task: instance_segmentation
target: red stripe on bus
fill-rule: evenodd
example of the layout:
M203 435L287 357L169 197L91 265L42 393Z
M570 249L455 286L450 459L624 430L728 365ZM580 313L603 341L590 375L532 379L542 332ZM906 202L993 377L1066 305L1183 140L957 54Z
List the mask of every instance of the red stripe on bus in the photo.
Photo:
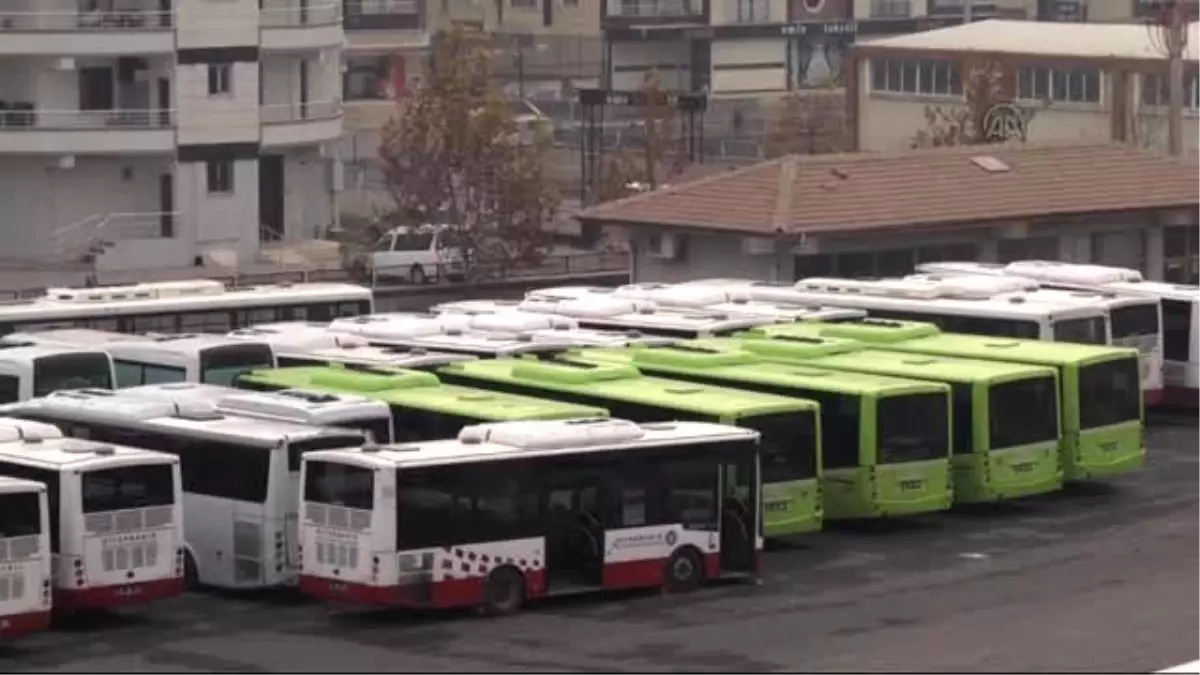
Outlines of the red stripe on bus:
M51 621L51 614L50 610L39 611L12 615L0 618L0 637L9 638L40 631L49 628Z
M54 592L54 608L66 610L125 606L142 604L179 596L185 591L186 585L183 576L165 579L127 584L74 589L56 588Z

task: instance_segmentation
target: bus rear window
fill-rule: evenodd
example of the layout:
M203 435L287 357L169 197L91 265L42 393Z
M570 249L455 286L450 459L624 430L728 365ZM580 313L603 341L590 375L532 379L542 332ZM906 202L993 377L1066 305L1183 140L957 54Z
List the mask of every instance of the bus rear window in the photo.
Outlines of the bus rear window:
M1158 305L1155 303L1126 306L1112 309L1110 315L1113 339L1133 338L1147 336L1156 336L1160 333Z
M202 351L200 357L200 380L204 383L226 386L232 386L238 375L259 368L271 368L275 366L273 351L269 345L248 343L247 344L229 345L208 348Z
M1107 337L1103 317L1088 317L1090 318L1068 319L1056 321L1053 325L1053 340L1059 342L1102 345L1107 343Z
M373 510L374 471L361 467L325 461L311 461L307 463L304 487L303 501L362 510Z
M41 526L38 493L9 493L0 495L0 539L5 539L40 534Z
M40 357L34 360L33 369L33 396L42 397L59 390L86 388L98 388L109 389L114 388L113 377L113 366L109 356L101 352L86 352L82 353L69 353Z
M1168 361L1185 362L1189 360L1190 344L1189 338L1193 325L1192 318L1193 304L1190 302L1162 299L1163 323L1164 359Z
M1050 377L1039 377L1008 382L991 386L989 398L989 428L990 450L997 450L1057 439L1059 435L1059 416L1054 378Z
M778 483L816 477L817 461L816 417L813 411L797 412L744 418L738 421L739 425L758 431L762 434L761 451L762 481L766 483Z
M93 513L169 505L174 503L174 482L171 464L154 464L150 465L125 466L83 472L81 481L83 513Z
M1133 358L1114 360L1082 367L1080 371L1080 429L1090 429L1140 419L1141 415L1140 382L1139 360Z
M289 442L288 449L288 471L293 472L300 472L301 458L304 453L317 450L322 450L346 448L360 448L364 443L364 436L360 433L347 430L342 434L329 434L304 440Z
M949 454L949 427L947 398L942 394L931 393L885 397L877 403L878 445L878 463L883 464L894 464L947 458Z

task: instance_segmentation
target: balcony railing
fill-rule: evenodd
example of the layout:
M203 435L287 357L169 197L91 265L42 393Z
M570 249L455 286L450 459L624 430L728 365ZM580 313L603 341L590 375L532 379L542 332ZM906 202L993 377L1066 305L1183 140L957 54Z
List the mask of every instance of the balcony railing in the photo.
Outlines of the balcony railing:
M56 32L79 31L114 32L145 31L159 31L171 29L175 23L174 11L123 9L73 12L53 11L0 11L0 34L7 31L20 32Z
M701 16L703 12L701 0L607 0L606 13L608 18L693 18Z
M308 2L292 0L272 0L264 3L259 15L259 25L264 28L302 28L335 25L342 21L341 5L324 0L320 2Z
M174 113L170 110L128 110L78 110L70 111L37 109L33 104L0 102L0 131L89 130L146 129L167 129L174 125Z
M424 30L424 24L420 0L344 0L344 20L345 28L353 30Z
M283 124L307 121L315 121L332 119L338 117L342 112L342 102L335 100L325 101L295 102L279 104L268 104L261 106L260 119L263 124Z
M912 0L871 0L870 12L871 18L909 18L912 14Z

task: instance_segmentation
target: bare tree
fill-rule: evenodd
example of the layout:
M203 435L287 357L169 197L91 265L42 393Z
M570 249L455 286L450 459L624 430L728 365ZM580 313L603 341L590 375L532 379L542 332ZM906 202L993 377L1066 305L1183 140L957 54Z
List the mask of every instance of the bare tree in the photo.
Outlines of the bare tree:
M766 145L767 156L773 158L788 154L821 154L846 151L850 146L845 110L845 96L841 92L832 90L807 90L794 92L781 100Z
M1011 103L1011 99L1006 92L1003 70L1000 63L994 60L982 60L970 63L963 78L964 100L963 105L939 106L926 106L924 112L926 127L916 132L910 141L910 147L938 147L983 144L1012 139L1011 135L997 134L995 129L989 129L990 115L998 106L1005 104L1014 112L1022 116L1021 124L1023 129L1032 118L1034 110L1027 108L1019 108Z
M491 82L491 53L485 36L466 27L457 27L435 38L424 87L403 101L382 131L380 154L391 203L378 220L376 229L433 224L446 227L442 239L449 254L463 256L468 280L474 280L494 269L538 262L553 238L545 225L555 217L561 200L544 167L552 139L541 126L519 129L509 102Z

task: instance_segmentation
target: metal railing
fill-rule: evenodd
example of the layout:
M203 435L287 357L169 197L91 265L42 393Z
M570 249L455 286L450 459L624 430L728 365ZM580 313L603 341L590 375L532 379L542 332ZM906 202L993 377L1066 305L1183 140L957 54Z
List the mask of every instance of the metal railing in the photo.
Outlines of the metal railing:
M259 25L264 28L303 28L336 25L342 22L341 3L320 2L313 3L302 0L266 0L259 12Z
M912 14L912 0L871 0L870 12L871 18L909 18Z
M333 119L342 114L342 102L335 100L327 101L293 102L278 104L264 104L260 110L260 119L263 124L282 124L306 121L315 121Z
M625 251L587 251L567 254L549 255L532 264L516 264L505 261L488 261L474 264L469 273L473 283L500 282L514 280L569 277L575 275L617 274L629 271L629 254ZM385 288L397 285L394 280L397 274L403 275L408 269L381 273L369 268L369 283L374 288ZM448 275L440 270L436 280L443 282L448 281Z
M59 129L66 130L92 129L101 130L134 129L169 129L175 125L174 111L170 110L131 109L111 110L52 110L38 109L31 104L8 102L0 105L0 132L30 130L34 131Z
M72 12L58 10L36 11L0 11L0 32L56 32L79 31L114 32L171 30L175 23L175 12L153 9L113 9L88 11L84 10Z
M51 232L52 251L57 258L64 260L78 259L85 256L96 256L119 241L128 240L170 238L174 236L176 223L182 212L123 212L92 215Z
M697 17L703 14L701 0L607 0L606 16L612 18L667 17Z

